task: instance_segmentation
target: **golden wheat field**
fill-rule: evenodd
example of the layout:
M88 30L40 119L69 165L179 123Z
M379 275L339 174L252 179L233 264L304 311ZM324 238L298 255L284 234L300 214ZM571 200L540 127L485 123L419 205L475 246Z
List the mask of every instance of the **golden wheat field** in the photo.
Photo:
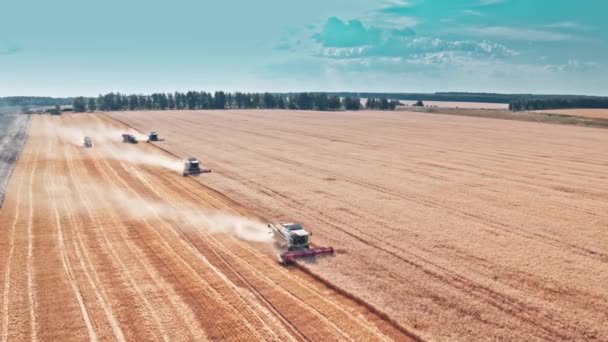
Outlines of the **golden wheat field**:
M538 110L534 112L543 113L557 114L570 115L591 118L608 119L608 109L558 109L554 110Z
M197 156L214 169L213 174L197 180L272 220L300 221L313 232L315 243L335 246L337 257L306 265L312 272L387 313L392 318L424 339L602 340L607 338L608 282L608 215L608 135L605 130L502 120L417 113L379 112L207 111L125 112L109 114L142 131L158 130L167 139L157 145L180 156Z
M494 340L606 340L608 303L608 234L608 153L608 134L599 129L434 114L366 111L329 113L292 111L155 111L31 116L26 143L7 187L4 205L0 210L2 307L1 340ZM290 268L278 265L264 225L280 221L298 221L313 233L314 246L334 246L335 256L300 261ZM181 176L181 159L194 156L213 172L192 177ZM131 133L141 139L139 145L122 144L120 133ZM163 141L145 144L147 131L158 131ZM93 148L82 147L84 134L92 138Z

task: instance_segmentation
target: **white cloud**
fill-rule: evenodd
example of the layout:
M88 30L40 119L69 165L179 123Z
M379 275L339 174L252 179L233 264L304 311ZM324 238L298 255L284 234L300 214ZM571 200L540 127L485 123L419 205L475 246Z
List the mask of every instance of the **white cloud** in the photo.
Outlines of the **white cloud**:
M337 69L362 73L371 71L390 74L401 73L414 73L424 75L437 75L443 79L447 74L472 75L494 79L512 78L513 81L524 80L537 83L539 79L555 77L557 75L581 75L580 72L596 69L601 65L593 62L582 62L575 60L571 60L564 64L556 65L515 64L502 60L478 58L470 53L459 51L439 51L433 52L416 54L406 57L383 57L379 58L365 57L350 59L333 60L329 61L330 65Z
M590 28L577 22L569 21L563 21L561 22L557 22L544 26L548 28L565 29L582 30L586 30Z
M472 53L457 51L438 51L433 52L414 54L404 57L364 57L348 59L329 60L329 64L334 68L345 70L361 72L368 71L395 73L411 72L420 73L432 73L442 71L472 70L479 66L486 65L490 65L495 62L476 58Z
M422 37L423 38L415 38L408 42L407 47L415 51L438 52L454 51L465 52L486 57L495 58L517 56L519 53L503 45L485 40L481 41L463 40L450 41L446 40L426 38Z
M438 52L428 53L417 55L412 56L408 59L408 63L415 64L419 64L428 66L432 65L441 66L449 66L464 65L470 63L473 59L468 53L464 53L456 51L442 51Z
M485 6L490 5L492 5L506 2L508 0L480 0L480 4Z
M412 28L420 24L420 20L414 17L408 16L397 16L389 14L377 12L373 12L366 16L361 19L365 25L371 27L375 27L385 29L403 29Z
M323 48L321 52L321 56L325 57L336 58L346 58L355 57L363 55L363 54L372 47L366 46L361 46L359 47L341 48L337 48L333 47Z
M470 28L463 30L463 32L475 36L497 38L518 41L536 41L553 42L574 40L577 38L570 34L549 31L545 30L525 28L520 28L497 26L491 27L482 27Z
M408 7L413 5L408 1L404 0L383 0L382 3L385 7Z
M473 16L483 16L483 14L481 12L473 10L468 9L461 11L465 14Z
M319 47L314 54L320 57L334 59L387 58L420 56L426 54L435 54L435 59L442 53L446 54L451 53L483 59L500 59L516 56L520 53L500 44L485 40L478 41L470 40L443 40L438 38L422 37L393 37L377 45L367 45L355 47Z
M392 27L398 29L409 28L414 27L420 23L421 22L417 19L413 17L403 16L398 16L400 17L386 18L385 23L389 23Z
M381 0L378 10L369 12L361 20L370 26L374 26L384 28L402 29L414 27L420 23L419 19L409 16L399 15L389 12L394 9L401 9L415 6L410 0Z
M545 70L555 72L574 72L587 71L599 67L599 63L593 62L582 62L575 59L570 59L567 63L561 64L553 64L545 65L544 68Z
M344 72L363 75L372 74L377 76L383 74L416 74L431 78L440 76L454 73L467 74L474 74L479 69L489 69L493 72L499 70L494 66L504 64L505 57L518 55L518 53L502 45L487 41L449 41L436 38L410 38L399 39L397 46L388 45L383 47L369 46L364 46L356 48L323 49L319 60L326 65L327 69L340 74Z
M346 87L355 91L408 91L413 92L458 91L517 93L585 93L599 95L608 75L608 70L601 65L590 72L557 72L540 64L500 59L477 58L461 52L429 52L407 57L366 57L347 59L329 59L319 58L313 59L324 72L320 74L305 73L294 82L292 77L286 79L294 89L301 89L303 84L317 85L321 78L324 91L341 90ZM297 69L299 63L289 67L289 70Z

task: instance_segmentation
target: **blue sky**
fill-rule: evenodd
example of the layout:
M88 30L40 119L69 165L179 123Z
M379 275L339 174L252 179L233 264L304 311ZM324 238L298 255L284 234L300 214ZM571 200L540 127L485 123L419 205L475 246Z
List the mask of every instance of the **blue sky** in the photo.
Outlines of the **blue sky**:
M281 0L235 1L175 0L171 1L115 0L96 1L82 0L8 0L0 2L0 95L92 96L108 91L141 92L184 90L299 91L371 91L416 92L452 91L563 93L608 95L608 0L394 0L359 1L349 0L315 0L299 1Z

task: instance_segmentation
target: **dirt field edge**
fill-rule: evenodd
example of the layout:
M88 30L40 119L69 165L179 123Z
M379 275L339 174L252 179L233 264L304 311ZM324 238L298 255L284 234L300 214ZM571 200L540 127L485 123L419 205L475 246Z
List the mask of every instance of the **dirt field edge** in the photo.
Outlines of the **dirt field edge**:
M16 153L14 157L14 161L10 164L6 175L4 179L0 179L0 210L3 204L5 195L6 189L9 183L17 162L19 161L23 147L27 141L29 128L30 118L28 114L25 124L24 122L25 127L13 138L17 141L18 145L16 148Z
M608 119L586 117L582 116L552 113L538 112L530 111L514 112L506 110L492 109L460 108L440 108L424 107L420 108L406 107L396 109L396 112L407 112L471 117L528 122L573 126L595 128L608 128Z

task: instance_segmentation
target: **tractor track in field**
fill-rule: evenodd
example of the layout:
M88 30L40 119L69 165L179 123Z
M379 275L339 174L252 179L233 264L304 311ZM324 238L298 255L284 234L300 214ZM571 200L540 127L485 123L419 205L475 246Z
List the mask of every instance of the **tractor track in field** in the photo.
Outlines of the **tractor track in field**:
M329 340L423 340L419 336L363 301L315 275L305 268L283 268L276 263L271 247L263 243L243 241L229 235L210 233L205 226L198 226L179 213L204 212L219 212L236 217L263 218L218 192L166 169L129 162L128 158L116 158L104 153L104 141L93 136L94 148L86 149L62 133L64 127L84 127L99 124L120 129L125 127L106 117L88 114L74 115L32 117L29 137L8 187L5 207L0 210L0 234L7 236L0 258L2 290L2 341L19 340L176 340L271 340L292 341ZM152 155L167 155L151 144L123 145L118 135L115 142L105 142L121 149Z
M453 287L502 311L530 324L540 327L550 335L538 337L543 338L551 338L568 339L567 335L554 328L554 321L548 320L544 323L539 322L534 318L538 315L545 315L538 310L515 299L500 294L487 287L482 286L437 264L413 254L406 250L374 236L363 231L352 231L343 229L341 224L318 218L321 214L292 199L275 192L273 196L285 198L287 206L298 208L301 214L310 217L316 217L329 227L344 233L366 245L383 252L417 269L432 277ZM487 324L505 328L498 323L485 321L480 316L479 319ZM568 329L577 330L576 325L570 325ZM568 322L562 322L561 325L568 325ZM260 184L256 184L260 188L264 187ZM273 192L269 188L265 191ZM314 211L309 213L306 211Z
M30 320L31 338L34 342L38 340L37 321L37 317L36 313L37 307L36 297L34 285L33 258L33 252L34 236L33 232L34 220L34 176L38 168L38 159L40 155L40 151L38 149L34 162L34 167L32 167L29 177L29 189L28 193L29 197L29 210L27 224L27 239L28 243L27 248L27 280L28 304ZM37 188L42 188L39 184Z
M406 250L379 239L363 231L352 232L342 229L340 224L336 224L329 221L322 221L327 225L350 236L371 247L382 251L407 263L440 280L468 293L474 297L484 300L489 304L495 306L500 310L504 310L523 320L535 325L539 323L530 319L526 312L536 311L522 303L520 308L512 308L514 301L511 299L503 297L487 288L480 287L475 283L455 274L450 275L450 271L442 268L438 265L423 259L421 260L422 264L409 259L404 258L402 254L409 254ZM249 179L248 182L254 184L257 188L262 189L276 198L284 198L286 206L295 207L300 208L300 213L305 214L312 209L294 199L286 196ZM360 182L344 176L339 176L338 179L355 184L371 188L382 193L391 194L398 197L403 197L387 188L380 188L371 184ZM255 152L282 162L298 166L301 171L305 165L258 151ZM563 339L568 337L562 334L548 326L541 328L553 336ZM309 217L319 217L320 212L312 212ZM429 268L437 268L440 272L436 272ZM418 259L421 258L411 254L411 257ZM326 174L327 170L318 170ZM377 243L370 243L371 239ZM414 200L410 198L404 198L402 199ZM390 249L382 246L387 245ZM431 206L437 203L430 203ZM417 337L413 333L412 337ZM248 148L241 147L243 150ZM299 266L303 269L307 268ZM485 322L491 324L491 322Z
M244 277L232 266L235 263L228 262L226 258L212 251L215 249L206 247L201 248L200 244L201 243L205 244L207 243L204 241L213 240L211 236L204 240L199 238L200 243L195 244L188 236L186 239L190 240L202 254L207 255L211 260L212 259L216 259L216 265L221 265L222 268L226 267L231 270L230 274L234 275L247 284L248 287L258 295L262 297L266 303L276 310L276 306L272 304L271 300L267 299L265 295L258 291L255 286L252 286L252 283ZM407 331L394 322L392 323L396 326L398 330L404 332ZM235 256L231 255L230 260L235 261L236 260ZM344 291L334 287L334 289L344 294ZM305 268L298 264L299 268L304 270ZM194 196L198 196L195 193L190 193ZM210 252L214 256L208 256L208 255ZM253 270L252 266L247 269ZM269 278L262 275L266 279L270 280ZM413 338L413 334L409 333ZM220 210L220 207L215 208ZM296 295L294 292L292 295ZM300 302L303 304L305 302ZM336 306L338 309L340 308ZM313 274L310 275L314 276Z
M240 281L240 286L244 286L249 290L259 299L261 303L273 313L290 332L303 339L307 340L306 335L298 329L298 327L289 323L289 319L278 310L267 297L255 288L250 281L241 275L227 262L225 258L216 253L211 249L203 248L200 243L195 243L192 238L180 231L182 237L198 250L204 256L211 260L215 260L214 264L217 266L218 261L226 268L230 271L230 275L237 278L237 281ZM183 192L187 192L191 195L196 197L197 200L202 200L200 197L190 190L184 188ZM169 179L165 181L171 182ZM154 172L158 174L158 171Z
M402 200L417 203L434 208L439 208L444 209L453 215L469 220L477 221L484 224L489 227L506 233L513 234L526 238L531 239L556 247L566 247L578 254L608 263L608 254L597 251L590 250L586 248L572 244L567 243L551 237L538 234L530 233L524 230L511 226L468 212L460 210L454 207L443 204L438 201L431 200L420 197L413 197L405 196L398 192L386 187L379 186L369 182L364 182L348 176L333 174L336 179L374 190L382 194L389 194ZM293 170L302 173L306 173L301 170L311 170L310 166L305 164L296 162L282 157L261 151L240 146L239 149L245 149L278 161L287 164L295 166ZM316 167L315 171L322 174L332 174L331 170L328 170ZM297 203L296 200L283 196L275 191L274 195L284 197ZM262 184L256 183L256 186L262 188ZM269 188L265 191L271 191ZM414 172L420 174L424 173ZM602 215L599 217L606 217Z
M306 170L313 170L321 174L333 174L334 179L360 186L376 191L381 194L389 194L404 201L420 204L435 209L444 209L452 215L465 219L479 222L493 229L503 232L520 236L529 239L544 243L557 248L565 247L582 256L593 258L602 262L608 263L608 254L586 248L544 235L535 233L530 233L523 229L519 229L513 226L502 223L452 206L446 205L438 201L420 197L405 196L398 192L386 187L379 186L370 182L366 182L344 175L337 175L329 170L321 168L312 168L308 165L296 162L292 160L258 150L240 146L237 148L248 150L255 153L275 160L285 164L296 166L291 170L306 174ZM442 177L431 176L426 173L420 172L410 169L400 169L402 170L443 180L448 178ZM573 210L581 211L586 214L597 216L603 218L608 218L608 216L583 210L572 206ZM274 192L275 196L283 197L296 203L297 201ZM247 181L254 183L257 187L263 188L262 184L256 183L251 180ZM233 176L231 177L236 180L239 176ZM265 190L271 192L271 188ZM474 186L472 183L467 185Z
M95 207L99 202L95 202L88 194L89 191L82 186L75 174L77 172L89 172L84 165L79 165L75 163L68 163L70 176L77 192L80 196L80 200L84 207L87 215L92 221L93 227L98 227L101 234L103 244L107 246L111 256L112 263L119 265L120 273L128 288L132 290L137 298L142 302L145 308L144 314L146 318L144 325L147 330L151 330L155 327L161 327L160 320L148 299L144 296L143 291L136 280L133 273L112 243L110 239L109 231L106 231L106 223L101 221L94 213ZM125 340L124 334L120 328L118 322L112 322L111 326L116 338L120 340ZM108 226L114 226L119 225L118 219L116 220L111 212L105 214L110 218ZM166 341L167 337L166 332L161 331L162 339ZM154 325L149 325L151 321Z
M414 334L429 339L485 340L494 339L539 340L608 340L608 330L603 323L608 317L608 291L600 285L608 282L606 240L608 181L607 137L602 130L480 118L366 111L336 113L261 110L159 111L110 113L106 114L140 131L160 131L165 140L154 145L179 157L196 156L215 171L199 181L273 220L299 220L314 232L317 245L334 245L337 256L331 263L301 264L301 271L365 303Z
M313 211L309 216L314 217L336 230L340 231L365 244L382 251L422 271L427 274L495 307L500 310L530 324L540 327L550 335L543 338L552 338L567 339L567 335L553 328L555 324L547 315L540 312L539 308L535 308L511 298L499 294L487 287L480 286L474 282L426 259L411 253L405 249L382 240L361 230L352 231L341 228L344 223L336 223L320 219L323 213L315 211L294 199L283 195L249 179L248 182L254 184L258 189L262 189L276 198L283 198L286 206L298 208L300 212ZM453 215L462 215L457 210L442 205L437 202L426 201L422 199L417 200L409 197L404 197L390 189L378 187L372 184L355 180L351 178L334 175L337 179L370 188L386 194L390 194L405 200L423 203L432 207L439 207L450 210ZM479 219L484 223L496 229L500 229L513 234L520 234L510 230L508 226L501 228L502 224L488 220L472 214L462 213L469 218ZM607 261L605 255L592 251L583 249L577 246L567 246L581 249L587 253L579 253L588 257L596 258L601 261ZM255 152L285 163L298 166L299 170L306 169L303 164L295 163L291 161L258 151ZM534 319L539 315L544 315L548 320L542 324ZM544 242L560 248L561 241L555 240L558 244ZM567 330L577 330L576 325L570 325ZM561 322L560 326L568 326L568 322ZM318 170L322 173L327 173L327 170ZM486 320L485 324L495 325ZM533 238L526 235L520 235L527 238ZM537 236L541 238L547 237Z
M91 174L95 174L97 180L101 179L106 184L115 189L122 187L116 183L117 179L125 188L130 186L115 173L111 165L105 160L101 161L91 158L92 164L85 165L86 170ZM173 314L178 315L189 310L187 307L178 303L173 299L177 294L158 279L162 279L157 272L151 269L151 267L140 261L140 264L145 271L149 279L153 280L156 287L163 288L169 294L168 299L171 301ZM144 251L148 251L152 249L144 237L139 232L136 225L128 224L129 231L137 236L136 241L142 241L145 246ZM200 326L193 322L187 321L185 323L192 337L198 339L203 337L197 334L197 330L200 334ZM150 256L155 256L155 262L162 263L164 271L168 269L164 261L155 254L150 253ZM130 242L127 235L125 238L129 242L129 246L132 251L137 252L138 250L136 245ZM137 260L143 260L143 254L138 253ZM175 279L175 274L169 273L170 279Z
M383 319L384 320L394 326L394 328L410 338L416 340L422 340L422 338L406 329L400 324L392 320L385 314L353 295L320 278L301 265L297 265L304 273L308 274L313 278L324 283L328 287L337 291L346 297L355 301ZM249 288L253 289L258 296L271 307L273 311L278 312L277 308L262 294L253 287L250 282L243 278L239 274L224 258L213 252L214 248L203 248L193 243L198 250L209 258L218 260L216 264L222 264L231 269L230 274L237 276L240 280L245 282ZM169 192L171 188L180 189L181 194L188 194L198 199L198 194L191 188L180 187L174 180L169 179L163 175L159 175L163 172L159 170L149 170L166 179L173 184L167 188ZM223 209L232 210L224 204L219 207L215 209ZM297 329L296 325L291 325L291 329ZM185 236L184 239L192 241L189 237ZM306 335L300 331L297 331L302 336ZM213 240L213 237L207 236L208 239ZM210 199L213 202L217 202L217 200ZM209 253L215 254L209 257ZM289 321L284 315L285 321ZM212 252L206 252L207 249ZM206 200L209 201L208 197Z
M240 275L230 263L226 261L226 258L219 255L218 253L214 252L215 248L203 248L198 244L193 243L191 238L184 234L183 238L189 241L204 255L211 260L215 260L214 264L223 268L228 268L231 272L227 273L235 276L246 284L246 286L256 293L256 295L263 299L263 301L271 307L274 312L279 312L275 306L260 291L256 290L252 283ZM169 179L166 180L172 183L165 189L169 192L171 188L181 189L180 193L188 193L197 199L201 200L196 193L189 189L182 186ZM228 209L225 204L221 204L215 208L218 209ZM206 236L205 239L200 242L214 240L213 236ZM297 329L297 327L292 325L290 329ZM305 336L301 331L297 331L300 335ZM205 199L209 201L216 202L211 199ZM160 171L154 171L156 174L160 173ZM399 330L405 331L401 326ZM231 259L236 260L233 256ZM286 318L285 321L289 321Z
M57 246L60 252L61 262L62 265L71 289L75 295L86 328L88 337L90 341L98 341L98 334L94 327L87 307L85 304L83 293L78 286L77 281L76 272L74 266L70 260L66 246L66 235L64 231L64 224L59 212L59 206L58 201L53 204L52 212L53 211L55 218L55 224L57 239ZM46 170L48 170L46 181L52 187L56 187L57 185L54 177L48 175L51 175L58 171L56 166L54 165ZM81 257L77 251L78 259L82 261L82 255ZM49 189L47 189L47 195L51 196ZM73 222L70 222L68 225L76 226ZM48 146L49 151L52 146L50 143ZM62 200L60 205L65 205ZM81 268L86 272L86 267ZM74 239L74 244L77 242Z

